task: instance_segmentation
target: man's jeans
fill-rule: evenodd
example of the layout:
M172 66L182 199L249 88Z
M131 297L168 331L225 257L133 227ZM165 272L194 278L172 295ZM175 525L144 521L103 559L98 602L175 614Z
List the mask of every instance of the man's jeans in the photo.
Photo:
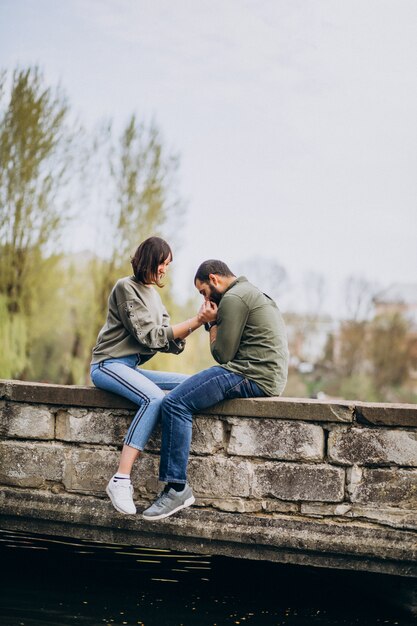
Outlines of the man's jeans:
M164 390L171 390L187 379L188 375L174 373L136 369L140 361L136 355L119 358L111 358L91 366L91 379L96 387L124 396L140 407L134 418L124 439L124 443L139 450L143 450L160 418L161 403L165 396Z
M192 415L200 412L223 400L235 398L261 397L266 395L256 384L241 375L231 372L221 366L214 366L190 377L178 386L163 399L161 408L162 418L162 440L159 479L163 482L170 482L185 483L192 431Z

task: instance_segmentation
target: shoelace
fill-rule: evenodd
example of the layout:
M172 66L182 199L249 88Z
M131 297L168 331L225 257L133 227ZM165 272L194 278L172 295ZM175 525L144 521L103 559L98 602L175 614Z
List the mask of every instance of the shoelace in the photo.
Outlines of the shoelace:
M166 492L162 490L159 494L155 503L156 505L160 505L165 504L165 502L170 500L168 492Z

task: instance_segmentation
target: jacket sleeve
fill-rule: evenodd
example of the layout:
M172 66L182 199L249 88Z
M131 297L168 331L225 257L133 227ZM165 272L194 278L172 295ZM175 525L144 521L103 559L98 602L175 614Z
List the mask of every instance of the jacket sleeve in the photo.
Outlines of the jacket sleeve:
M222 300L219 307L217 321L217 331L216 340L210 346L211 352L214 359L220 364L224 364L232 360L238 351L243 331L248 317L249 311L247 306L240 297L232 294L227 294Z
M169 341L173 339L173 334L172 327L167 324L169 318L167 313L163 314L163 321L161 325L157 325L153 317L144 303L140 298L136 297L127 300L118 305L118 309L121 321L126 328L135 338L140 343L150 349L157 350L162 350L168 348Z

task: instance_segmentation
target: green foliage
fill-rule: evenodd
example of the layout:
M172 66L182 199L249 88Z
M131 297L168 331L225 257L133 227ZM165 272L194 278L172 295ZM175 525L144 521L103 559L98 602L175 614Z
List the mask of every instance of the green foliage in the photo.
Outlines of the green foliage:
M369 352L373 367L373 381L376 388L380 391L389 387L398 387L406 381L408 373L409 363L408 353L409 351L409 325L404 317L399 314L379 316L372 321L369 343Z
M11 315L9 311L7 299L4 295L0 295L0 343L1 347L0 354L0 378L13 378L18 376L25 366L26 362L27 319L24 314L19 314Z
M43 279L38 264L51 237L56 236L64 221L65 210L58 197L66 181L67 170L70 160L69 150L72 138L67 128L68 104L59 89L45 88L39 71L36 67L23 70L17 70L13 73L8 103L0 102L0 247L2 259L0 267L0 292L7 297L7 306L11 313L23 312L29 314L34 292Z
M51 239L57 239L66 217L66 204L63 198L63 190L68 179L71 160L71 147L74 137L68 126L68 106L65 98L58 88L45 87L38 68L16 69L10 79L10 87L7 93L5 88L7 76L5 71L2 76L0 96L0 293L2 304L1 332L6 346L2 356L2 371L4 375L25 376L31 368L29 356L32 342L35 338L37 322L47 300L51 271L56 259L47 255Z
M372 378L368 375L363 375L356 374L349 377L347 377L341 380L339 391L341 396L342 397L348 400L358 400L375 402L383 400L378 392L373 383Z

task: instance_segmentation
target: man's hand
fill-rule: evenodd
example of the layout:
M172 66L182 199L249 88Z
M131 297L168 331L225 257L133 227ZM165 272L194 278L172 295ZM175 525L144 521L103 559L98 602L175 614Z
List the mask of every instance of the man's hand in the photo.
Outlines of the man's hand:
M201 323L214 322L217 318L217 310L218 308L216 304L208 300L206 300L202 305L199 310L198 314L198 318Z

